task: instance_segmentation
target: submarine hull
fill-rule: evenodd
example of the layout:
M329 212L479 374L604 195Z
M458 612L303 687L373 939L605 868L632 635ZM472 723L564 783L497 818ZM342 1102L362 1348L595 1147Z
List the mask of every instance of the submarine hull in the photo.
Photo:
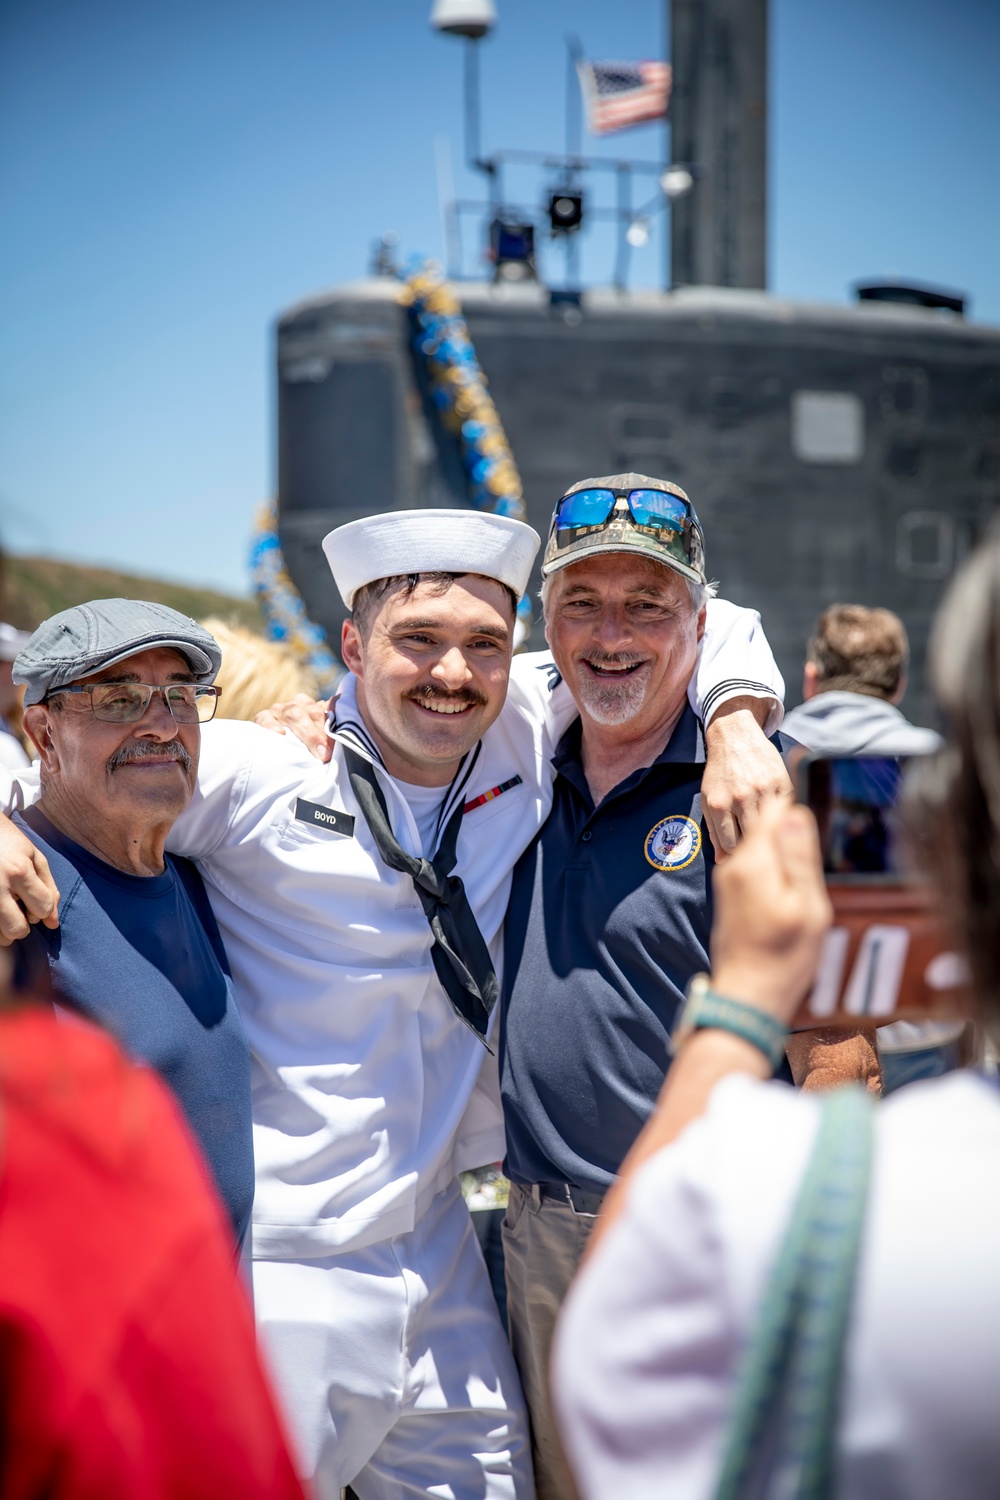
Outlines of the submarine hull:
M541 286L459 285L469 331L521 473L528 519L544 538L554 503L569 484L586 477L632 470L677 481L694 502L705 531L708 570L727 598L759 609L787 684L789 704L797 700L806 642L818 612L834 601L886 606L904 618L914 655L906 711L929 723L932 711L922 671L929 626L945 582L1000 504L1000 331L919 307L873 303L839 307L790 302L759 292L693 287L670 293L589 292L578 302L554 302ZM335 526L364 514L396 508L465 504L466 494L457 445L438 425L423 393L407 312L398 302L398 284L381 279L344 286L291 309L277 324L279 529L286 562L312 616L338 644L343 612L318 543Z

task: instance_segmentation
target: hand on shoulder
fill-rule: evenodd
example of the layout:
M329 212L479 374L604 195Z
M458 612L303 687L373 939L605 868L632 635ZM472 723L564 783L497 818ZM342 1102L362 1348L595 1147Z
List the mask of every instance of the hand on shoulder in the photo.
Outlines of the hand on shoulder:
M275 704L255 716L255 725L278 735L291 735L298 739L314 757L322 762L330 761L333 751L333 744L326 732L326 721L330 706L329 702L311 699L305 694L299 694L287 702Z

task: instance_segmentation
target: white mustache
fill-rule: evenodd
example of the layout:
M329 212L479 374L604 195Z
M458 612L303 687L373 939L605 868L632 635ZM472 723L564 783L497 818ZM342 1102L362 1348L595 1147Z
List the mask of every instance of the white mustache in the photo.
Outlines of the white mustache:
M165 743L151 741L143 742L132 740L120 747L109 759L106 767L108 774L112 774L121 767L133 761L147 759L160 756L178 761L184 770L189 770L192 758L178 738Z

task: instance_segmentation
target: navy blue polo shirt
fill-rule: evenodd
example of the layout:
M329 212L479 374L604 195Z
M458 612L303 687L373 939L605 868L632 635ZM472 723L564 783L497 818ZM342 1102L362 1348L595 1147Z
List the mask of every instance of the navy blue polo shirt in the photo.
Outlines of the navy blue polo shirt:
M44 945L54 992L109 1031L133 1057L152 1066L172 1089L205 1156L240 1243L249 1222L254 1193L249 1046L235 1003L231 976L222 940L199 873L187 860L166 854L163 874L146 877L131 875L106 863L57 830L37 807L30 807L15 820L47 858L61 896L59 929L34 926L29 942Z
M607 1189L654 1106L668 1065L667 1042L691 975L708 969L714 854L701 814L700 791L705 755L700 723L688 705L666 747L654 763L623 780L595 809L580 759L581 727L578 719L565 733L552 760L557 771L552 812L540 833L516 866L506 924L500 1048L501 1083L507 1136L506 1172L518 1184L570 1184L597 1193Z

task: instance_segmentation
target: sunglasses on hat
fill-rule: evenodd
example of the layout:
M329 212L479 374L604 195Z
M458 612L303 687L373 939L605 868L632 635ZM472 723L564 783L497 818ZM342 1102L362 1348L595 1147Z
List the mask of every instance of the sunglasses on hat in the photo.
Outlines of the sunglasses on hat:
M633 522L637 527L683 532L694 517L693 508L689 502L668 491L653 489L616 490L607 488L577 490L563 497L556 508L553 525L557 531L606 526L611 517L619 499L625 498Z
M552 519L545 561L554 562L557 557L576 552L588 534L597 533L611 525L629 524L638 533L636 547L669 564L678 565L689 576L703 577L704 549L700 525L693 506L686 498L664 489L652 488L616 489L607 486L571 491L558 502Z

